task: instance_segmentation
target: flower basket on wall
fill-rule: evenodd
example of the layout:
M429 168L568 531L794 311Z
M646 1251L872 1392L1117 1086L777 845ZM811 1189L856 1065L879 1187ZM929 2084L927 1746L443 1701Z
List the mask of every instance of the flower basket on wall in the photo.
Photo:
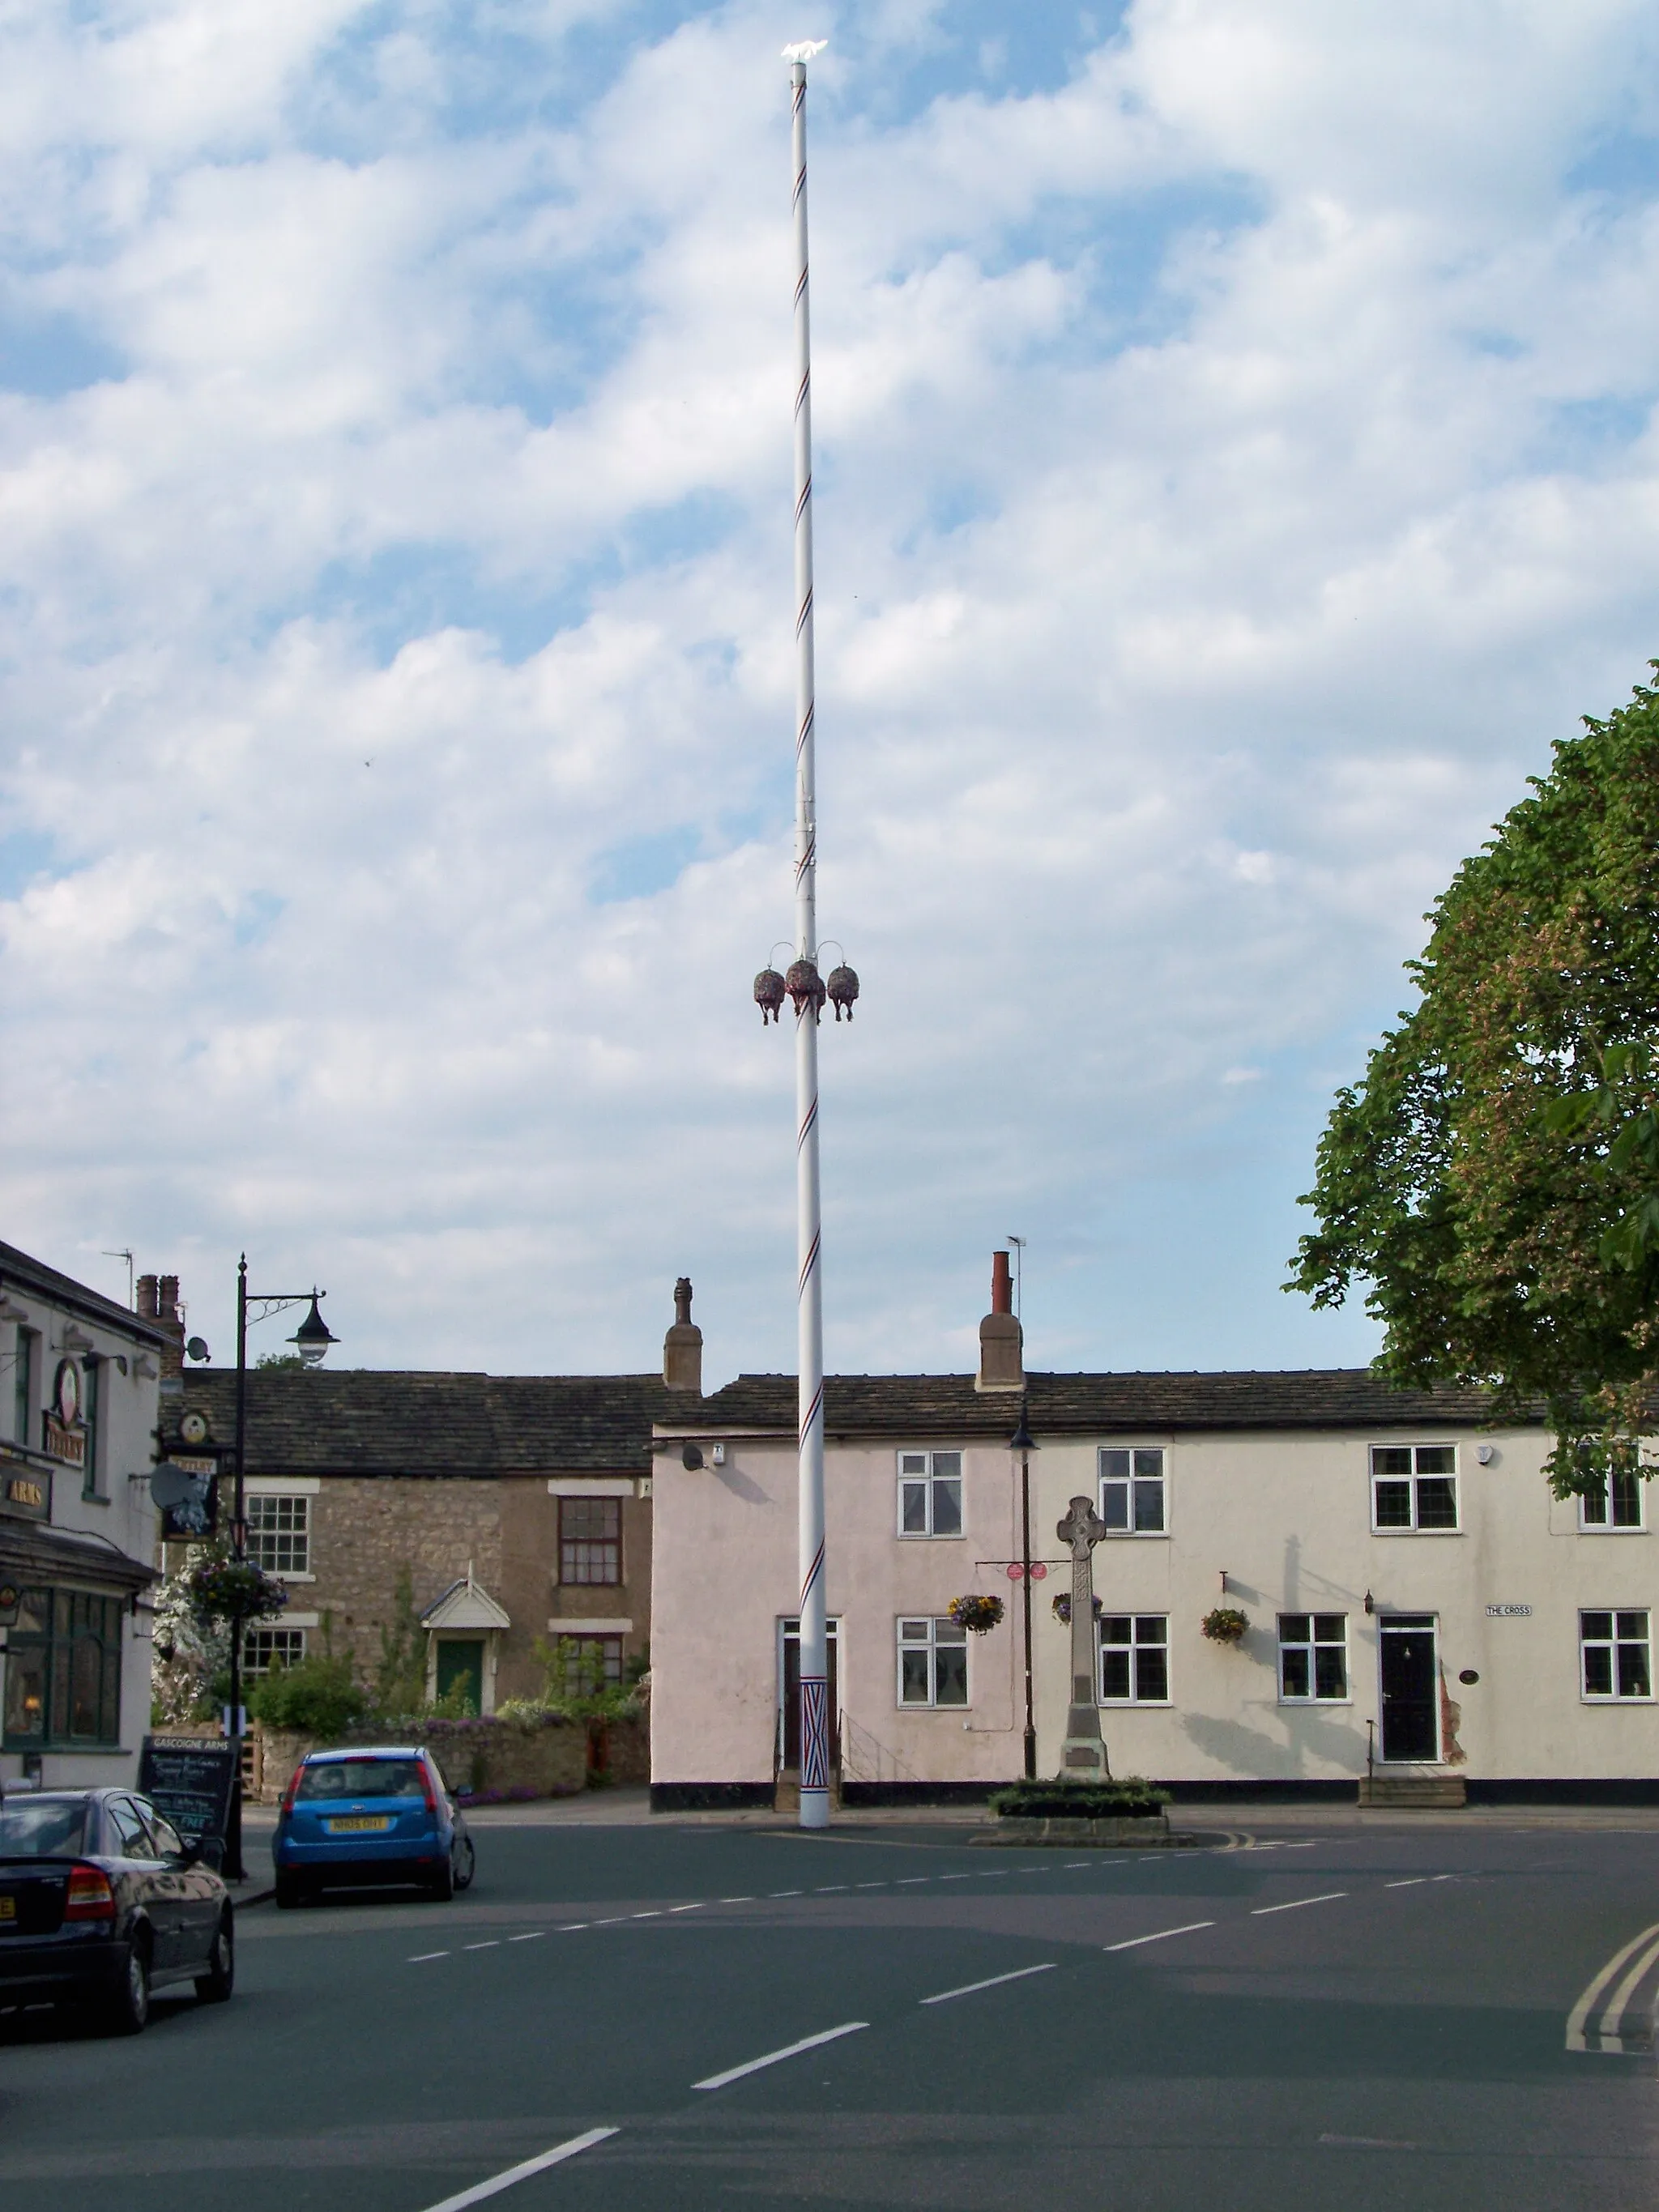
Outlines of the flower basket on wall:
M1072 1596L1070 1591L1062 1591L1055 1595L1052 1601L1052 1609L1055 1618L1062 1624L1069 1626L1072 1618ZM1092 1598L1092 1613L1096 1620L1101 1617L1103 1608L1102 1597L1096 1594Z
M1004 1601L996 1595L969 1595L956 1597L946 1607L951 1619L969 1633L984 1634L1001 1623L1005 1614Z
M1247 1615L1240 1609L1231 1607L1221 1607L1213 1609L1203 1617L1200 1626L1206 1638L1221 1644L1236 1645L1242 1641L1249 1626Z

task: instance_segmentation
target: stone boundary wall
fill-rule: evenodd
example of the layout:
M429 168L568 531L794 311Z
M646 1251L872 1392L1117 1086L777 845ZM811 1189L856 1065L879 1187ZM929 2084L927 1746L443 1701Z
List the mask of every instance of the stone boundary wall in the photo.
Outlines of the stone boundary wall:
M466 1722L418 1722L396 1731L396 1741L422 1744L431 1752L451 1791L544 1798L578 1794L589 1785L590 1734L585 1723L556 1719L532 1729L488 1718ZM311 1751L323 1747L319 1739L291 1731L264 1729L255 1724L260 1750L258 1799L268 1803L278 1802L295 1769ZM612 1723L605 1731L608 1780L614 1784L642 1783L649 1778L648 1735L643 1718ZM338 1740L338 1747L388 1740L381 1731L371 1738L360 1734Z

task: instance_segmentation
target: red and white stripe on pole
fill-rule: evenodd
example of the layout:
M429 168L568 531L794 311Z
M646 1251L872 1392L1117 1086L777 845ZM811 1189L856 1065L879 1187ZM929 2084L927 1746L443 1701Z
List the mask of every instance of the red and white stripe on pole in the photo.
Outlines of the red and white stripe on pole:
M823 1406L817 1051L820 995L796 1000L797 1192L799 1274L798 1306L800 1772L799 1825L817 1828L829 1823L830 1750L824 1562ZM806 63L823 47L820 40L787 47L793 96L793 217L795 254L794 562L797 660L795 958L817 965L816 882L815 707L809 280L805 125Z

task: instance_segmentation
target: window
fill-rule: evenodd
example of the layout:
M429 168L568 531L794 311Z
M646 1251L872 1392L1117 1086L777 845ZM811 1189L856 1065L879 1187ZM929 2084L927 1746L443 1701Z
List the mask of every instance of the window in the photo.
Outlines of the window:
M1346 1615L1340 1614L1282 1614L1279 1616L1280 1697L1284 1701L1346 1700Z
M621 1581L621 1500L611 1498L562 1497L559 1499L560 1580L564 1584L619 1584Z
M33 1433L33 1420L35 1401L36 1355L39 1340L37 1332L21 1327L17 1329L14 1384L13 1436L16 1443L27 1448L39 1449L40 1440Z
M948 1618L938 1619L903 1619L898 1622L898 1703L902 1706L966 1708L968 1702L967 1632Z
M1622 1466L1613 1468L1610 1486L1604 1477L1597 1491L1580 1498L1580 1528L1587 1530L1639 1529L1643 1527L1643 1480L1635 1467Z
M1161 1447L1105 1448L1099 1452L1100 1510L1109 1534L1164 1535L1166 1532L1164 1452Z
M623 1638L617 1634L586 1635L560 1634L556 1648L563 1662L568 1694L576 1697L589 1697L604 1686L621 1684L623 1664Z
M110 1824L114 1832L118 1855L128 1860L151 1861L156 1856L154 1843L138 1808L129 1798L112 1798L106 1801Z
M247 1556L268 1573L278 1576L309 1576L311 1570L309 1550L309 1497L303 1495L255 1494L246 1498Z
M106 1498L101 1449L100 1423L104 1361L90 1355L84 1362L84 1379L82 1394L82 1416L84 1430L84 1458L82 1497L92 1500Z
M1373 1447L1371 1453L1374 1528L1379 1531L1455 1531L1458 1527L1455 1447L1450 1445Z
M960 1450L902 1451L899 1455L899 1535L909 1537L959 1537L963 1534L962 1456Z
M1586 1700L1647 1700L1652 1696L1650 1656L1650 1615L1646 1609L1630 1611L1583 1611L1580 1615L1583 1694Z
M306 1656L307 1631L302 1627L276 1627L251 1626L246 1629L242 1672L248 1680L268 1674L274 1668L285 1668L295 1664Z
M122 1604L119 1600L80 1590L37 1588L22 1591L17 1622L8 1632L3 1738L6 1748L26 1749L117 1745L119 1740Z
M1169 1699L1168 1619L1161 1615L1103 1615L1099 1623L1101 1700L1106 1703L1167 1703Z

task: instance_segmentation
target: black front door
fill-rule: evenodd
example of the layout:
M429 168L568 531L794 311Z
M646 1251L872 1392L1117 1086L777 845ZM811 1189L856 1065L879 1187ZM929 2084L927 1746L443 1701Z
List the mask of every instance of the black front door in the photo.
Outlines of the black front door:
M1438 1758L1437 1702L1437 1668L1434 1622L1431 1617L1385 1619L1381 1626L1382 1758L1386 1761L1431 1762Z
M782 1767L787 1771L799 1771L800 1762L799 1622L794 1618L783 1621L782 1735ZM831 1620L827 1624L828 1702L831 1734L831 1764L839 1765L838 1721L837 1621Z

